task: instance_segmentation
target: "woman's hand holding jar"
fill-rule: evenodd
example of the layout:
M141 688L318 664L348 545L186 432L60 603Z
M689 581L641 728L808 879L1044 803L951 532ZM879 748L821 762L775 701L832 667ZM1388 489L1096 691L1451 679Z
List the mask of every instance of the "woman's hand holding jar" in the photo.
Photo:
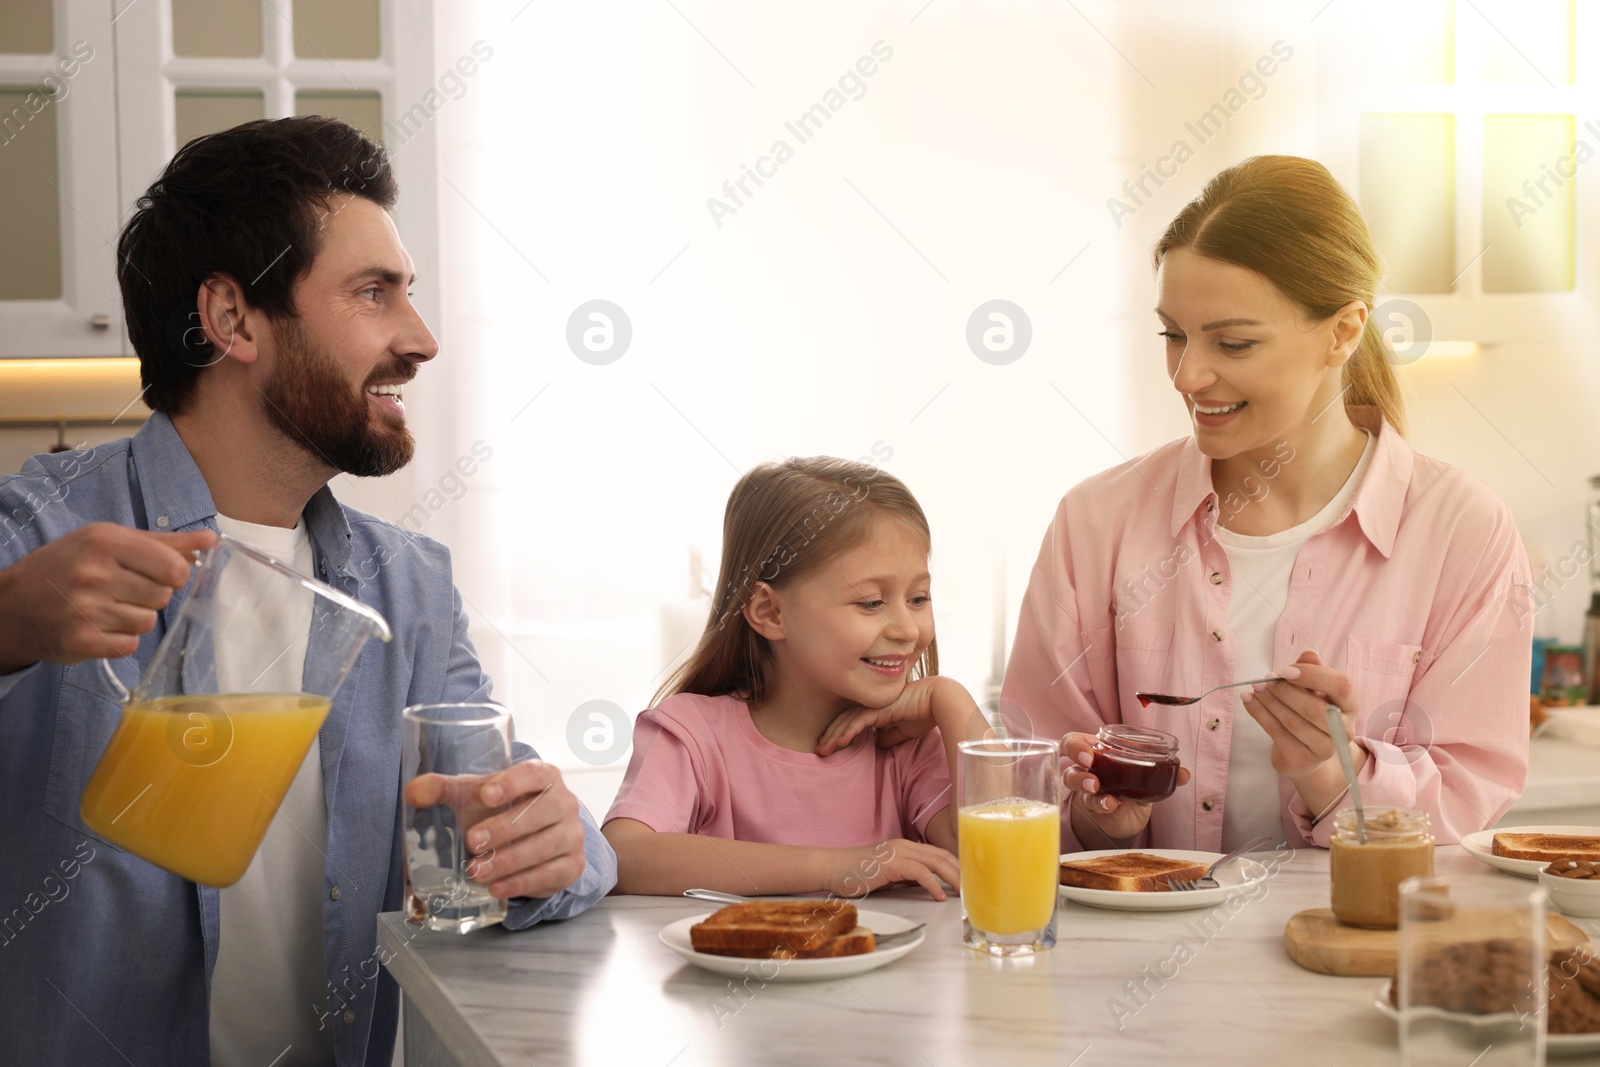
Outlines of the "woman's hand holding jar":
M1101 728L1097 735L1071 732L1062 739L1063 773L1073 831L1085 849L1125 847L1147 826L1154 801L1163 799L1190 779L1190 770L1177 765L1177 739L1161 731L1110 724Z

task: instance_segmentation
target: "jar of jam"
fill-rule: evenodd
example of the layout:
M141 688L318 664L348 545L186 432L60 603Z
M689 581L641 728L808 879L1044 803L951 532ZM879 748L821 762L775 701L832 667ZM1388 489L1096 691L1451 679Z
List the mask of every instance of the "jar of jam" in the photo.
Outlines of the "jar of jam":
M1093 746L1092 762L1088 770L1097 778L1100 794L1133 801L1150 802L1164 799L1172 795L1176 788L1179 767L1178 740L1174 735L1156 729L1119 724L1108 724L1100 728Z
M1392 929L1398 926L1400 884L1409 877L1433 875L1434 841L1427 812L1396 808L1368 813L1365 844L1358 839L1354 808L1344 808L1334 815L1334 832L1330 842L1331 907L1336 918L1348 925L1369 928Z

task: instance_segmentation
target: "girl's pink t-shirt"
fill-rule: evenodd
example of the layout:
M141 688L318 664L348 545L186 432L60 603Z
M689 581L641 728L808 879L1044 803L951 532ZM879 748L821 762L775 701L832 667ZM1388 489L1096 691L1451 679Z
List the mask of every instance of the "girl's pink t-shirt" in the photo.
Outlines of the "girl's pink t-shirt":
M634 726L632 756L623 784L605 819L636 819L658 832L692 833L737 840L801 846L854 847L899 838L925 842L928 821L952 801L945 750L938 730L888 749L879 749L869 730L847 747L826 757L783 748L761 736L744 702L734 697L679 694L640 714Z

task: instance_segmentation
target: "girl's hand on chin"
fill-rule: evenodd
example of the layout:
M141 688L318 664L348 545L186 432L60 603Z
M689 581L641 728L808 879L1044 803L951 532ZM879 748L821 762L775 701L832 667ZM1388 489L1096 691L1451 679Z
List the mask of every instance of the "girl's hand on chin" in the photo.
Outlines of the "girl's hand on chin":
M821 735L815 750L818 755L826 756L849 745L860 733L869 728L879 728L878 743L880 747L888 747L919 737L935 728L932 707L932 697L939 678L935 676L909 682L894 701L880 708L854 707L840 713Z

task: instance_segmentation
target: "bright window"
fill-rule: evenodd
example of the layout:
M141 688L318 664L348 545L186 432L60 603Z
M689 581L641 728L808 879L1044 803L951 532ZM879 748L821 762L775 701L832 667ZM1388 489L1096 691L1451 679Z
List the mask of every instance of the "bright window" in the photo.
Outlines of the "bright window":
M1600 162L1600 126L1592 122L1595 79L1578 57L1596 55L1597 13L1569 0L1418 0L1402 4L1369 4L1363 20L1352 19L1342 47L1362 57L1351 63L1330 55L1332 89L1346 120L1343 141L1351 156L1361 205L1388 268L1385 291L1417 299L1434 319L1434 333L1486 341L1551 335L1595 306L1595 283L1582 255L1583 204Z

